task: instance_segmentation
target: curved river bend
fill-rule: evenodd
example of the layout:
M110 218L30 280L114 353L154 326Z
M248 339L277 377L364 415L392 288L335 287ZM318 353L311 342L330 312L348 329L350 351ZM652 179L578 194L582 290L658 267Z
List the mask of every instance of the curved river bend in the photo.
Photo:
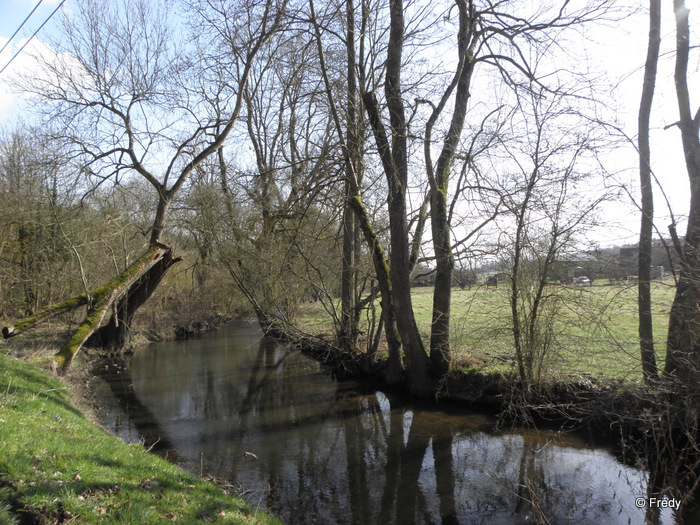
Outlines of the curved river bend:
M144 442L192 472L228 480L241 490L251 503L269 508L286 523L409 524L413 523L528 524L543 518L554 524L676 523L669 508L650 518L634 501L646 494L646 473L619 463L608 450L591 447L575 436L547 431L519 430L496 433L493 419L478 413L409 402L399 397L350 382L338 383L322 372L318 363L260 334L253 326L237 322L196 340L152 344L140 350L97 387L103 425L129 442Z

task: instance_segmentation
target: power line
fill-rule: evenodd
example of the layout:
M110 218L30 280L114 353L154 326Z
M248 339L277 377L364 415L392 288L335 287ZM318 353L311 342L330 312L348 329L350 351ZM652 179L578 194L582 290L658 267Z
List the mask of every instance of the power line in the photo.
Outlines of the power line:
M5 70L12 62L23 50L29 43L62 6L66 0L62 0L60 4L57 7L41 25L32 35L10 60L0 71L0 76Z
M33 9L18 28L8 40L5 44L0 51L0 55L13 39L36 10L41 4L44 0L39 0L38 4Z

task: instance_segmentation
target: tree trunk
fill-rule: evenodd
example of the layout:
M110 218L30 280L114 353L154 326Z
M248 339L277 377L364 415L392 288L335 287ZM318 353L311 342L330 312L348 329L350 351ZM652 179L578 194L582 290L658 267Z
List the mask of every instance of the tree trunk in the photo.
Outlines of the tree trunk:
M664 373L679 380L687 386L696 386L700 365L700 263L700 143L698 139L698 133L700 125L700 112L693 117L691 110L687 75L689 55L689 12L683 0L674 0L674 11L676 19L676 51L675 84L680 117L678 124L680 128L686 166L690 184L690 205L687 230L683 249L680 274L669 321L666 363Z
M406 207L405 198L397 198L395 194L389 203L390 209L391 249L390 260L391 266L392 296L397 325L403 349L407 375L410 381L409 388L413 394L426 398L432 394L433 389L429 376L431 364L416 324L412 303L410 280L408 231L406 219Z
M152 292L156 285L149 286L148 282L150 278L160 280L167 269L181 259L172 257L172 247L160 244L151 248L120 275L105 285L90 294L91 300L89 311L85 319L55 356L56 363L62 368L67 367L73 358L85 343L100 327L106 315L112 308L114 304L123 298L129 304L129 296L134 295L134 304L141 304ZM128 330L129 326L124 329Z
M347 203L343 214L342 251L341 288L341 314L338 338L340 347L346 350L354 348L357 337L357 327L354 322L355 318L354 311L355 304L356 274L354 266L355 255L354 216ZM349 197L349 184L345 191L346 201Z
M450 174L458 144L461 137L466 117L467 105L470 95L470 86L474 65L471 48L475 26L473 16L469 11L465 0L459 0L457 4L459 9L460 24L458 33L459 65L453 81L429 120L425 146L429 177L431 184L431 221L433 244L436 261L436 272L433 301L433 310L431 334L430 357L435 371L440 377L447 372L451 361L450 330L452 275L454 268L454 258L451 245L450 224L447 202ZM455 103L450 126L433 176L430 158L430 135L434 124L456 85Z
M530 377L525 357L525 352L523 347L521 318L520 311L519 282L521 251L521 239L523 227L524 213L522 209L518 215L517 222L516 236L514 246L514 256L510 284L511 288L510 293L510 302L515 351L518 367L519 376L522 381L528 381Z
M410 251L406 213L405 185L407 176L403 180L395 160L401 150L406 154L405 147L400 146L401 138L394 137L393 153L388 141L387 135L379 113L378 103L374 93L370 92L363 96L370 123L372 127L389 186L389 221L391 254L390 255L390 280L391 300L397 329L401 346L403 350L406 370L410 383L409 387L414 394L427 397L433 392L429 377L430 363L416 325L412 305L410 283ZM392 135L396 135L400 133L394 125ZM386 323L387 337L390 332L390 325Z
M26 330L31 328L38 323L51 318L55 316L88 304L88 297L85 293L65 301L49 306L36 314L18 321L12 325L5 326L2 330L3 336L6 339L20 334Z
M167 216L167 212L169 208L171 197L163 186L158 188L159 195L158 204L152 228L150 241L149 242L150 246L156 246L160 241L161 236L165 226Z
M650 0L650 22L649 39L642 94L639 113L639 136L638 140L640 167L641 209L641 225L639 245L638 290L639 328L640 346L642 367L645 383L649 384L658 377L654 346L652 322L651 297L651 264L653 217L654 216L649 137L650 116L655 84L660 44L660 0Z
M139 278L118 301L114 302L112 306L112 316L108 322L93 333L86 342L86 346L103 348L113 350L118 350L124 347L131 329L133 317L136 312L151 296L170 267L181 259L172 257L172 252L170 249Z
M17 335L40 322L62 313L87 305L89 309L85 319L55 356L56 361L60 367L65 368L87 340L97 332L101 334L95 337L104 344L108 343L116 349L120 346L114 342L124 338L134 311L146 301L162 278L168 268L181 259L172 257L172 247L161 244L152 247L123 272L103 286L90 292L46 308L37 314L19 321L13 325L3 327L3 336L7 338ZM116 310L112 329L108 324L103 332L98 332L106 315L112 310Z
M430 358L435 371L440 377L447 373L451 360L450 335L451 293L452 285L452 275L454 268L454 259L452 251L446 197L446 192L442 190L431 194L431 222L434 248L436 260L436 269L434 290L430 350Z
M341 321L338 337L341 348L351 349L356 346L358 331L355 312L355 306L357 283L357 271L356 260L359 254L356 250L356 221L349 202L352 197L351 180L360 178L360 133L358 115L358 102L355 46L355 29L354 0L346 0L346 17L347 37L346 41L347 59L347 117L346 121L347 141L345 204L343 219L341 288Z
M131 328L134 314L143 303L151 296L171 265L181 259L173 259L170 246L154 264L116 300L108 305L112 314L108 322L103 326L97 326L82 343L89 347L108 349L114 351L121 349L126 345ZM167 213L173 196L162 186L157 189L159 197L151 232L150 245L152 249L166 247L159 241L166 224ZM108 312L103 312L102 317Z
M374 93L366 93L364 97L365 105L375 137L389 187L389 210L391 287L394 312L403 351L410 392L426 398L432 394L433 388L429 375L431 365L416 324L412 304L410 281L410 248L407 223L406 192L408 175L407 134L405 114L401 91L401 67L404 30L403 1L395 0L390 3L390 34L386 66L385 93L389 110L391 131L391 146L383 125Z
M400 353L401 349L401 341L398 330L393 302L392 284L389 267L380 241L372 227L366 210L359 195L354 195L350 203L359 221L360 228L365 238L366 243L370 246L373 264L378 283L381 298L380 303L382 311L382 318L386 334L389 354L385 380L390 384L397 385L403 381L403 370Z

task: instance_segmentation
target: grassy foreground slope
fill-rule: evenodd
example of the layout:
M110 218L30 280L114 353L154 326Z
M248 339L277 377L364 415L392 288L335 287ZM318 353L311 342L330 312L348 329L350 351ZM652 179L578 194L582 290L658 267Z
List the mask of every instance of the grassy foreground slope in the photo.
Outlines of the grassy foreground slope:
M93 424L71 404L67 385L31 364L14 358L0 350L0 525L24 522L43 523L63 522L92 524L101 523L240 523L263 524L280 522L261 512L252 511L246 503L211 483L200 480L136 445L128 445Z

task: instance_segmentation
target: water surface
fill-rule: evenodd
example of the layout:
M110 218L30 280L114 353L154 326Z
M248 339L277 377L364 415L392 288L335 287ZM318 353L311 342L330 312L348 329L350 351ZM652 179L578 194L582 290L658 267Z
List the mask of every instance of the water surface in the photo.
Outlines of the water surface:
M235 323L200 339L154 344L139 350L111 379L98 387L104 425L129 442L145 442L194 473L222 478L236 485L251 503L269 508L286 523L408 524L412 523L527 524L545 519L554 524L645 524L644 510L635 507L635 499L646 494L646 473L620 463L608 450L588 446L579 438L564 433L528 430L495 432L495 420L480 413L407 401L398 395L369 388L359 383L333 381L314 360L262 336L251 324ZM646 522L674 524L671 512L666 509Z

